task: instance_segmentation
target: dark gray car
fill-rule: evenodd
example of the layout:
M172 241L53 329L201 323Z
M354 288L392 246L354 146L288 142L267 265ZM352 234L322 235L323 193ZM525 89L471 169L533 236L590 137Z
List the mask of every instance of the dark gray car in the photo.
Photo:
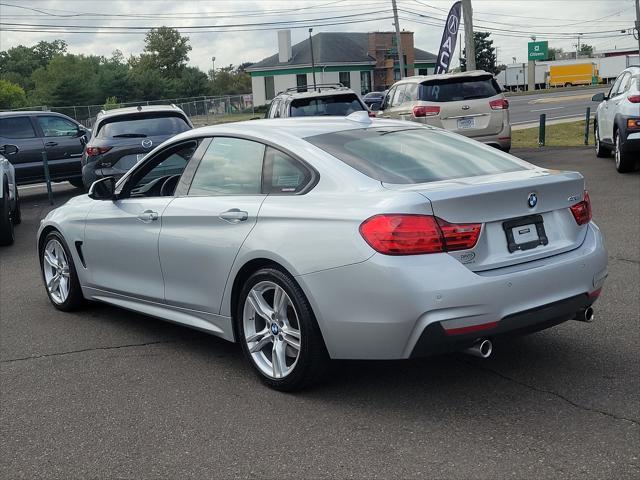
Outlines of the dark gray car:
M157 106L147 106L129 107L100 112L97 117L93 131L93 137L87 145L82 158L82 175L84 184L87 189L95 180L106 177L113 177L118 179L122 176L156 146L177 134L192 129L193 125L183 110L173 105L159 105Z
M49 167L50 176L53 181L69 181L75 186L82 186L81 169L81 157L90 132L77 122L66 115L53 112L33 111L22 112L0 112L0 143L18 146L18 153L8 157L15 169L17 185L42 182L45 178L42 153L46 151Z

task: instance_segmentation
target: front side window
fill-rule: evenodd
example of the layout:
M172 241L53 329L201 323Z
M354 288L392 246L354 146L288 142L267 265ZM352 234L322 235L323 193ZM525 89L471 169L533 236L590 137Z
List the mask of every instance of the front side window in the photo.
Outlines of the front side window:
M303 165L288 155L274 148L267 147L265 158L265 189L267 193L277 193L281 194L292 193L297 193L306 187L311 179L311 172Z
M425 128L388 127L348 130L304 138L309 142L325 151L364 174L378 181L399 184L413 184L517 171L526 169L523 165L505 155L490 148L478 146L475 142L459 138L454 134L441 132Z
M350 79L350 72L339 72L339 83L348 88L350 88L351 84Z
M43 133L44 138L45 137L78 136L78 128L76 124L64 118L53 116L38 116L37 120Z
M33 127L29 118L25 116L19 116L21 117L5 118L0 118L0 137L15 139L20 139L33 138L36 136Z
M177 145L159 153L141 166L140 170L134 173L126 188L129 192L129 197L142 197L169 196L173 195L179 179L183 172L187 164L197 149L199 141L190 141L183 144Z
M248 140L228 137L215 137L208 147L196 171L188 195L204 196L225 195L251 195L260 194L262 189L262 168L265 148L263 144Z

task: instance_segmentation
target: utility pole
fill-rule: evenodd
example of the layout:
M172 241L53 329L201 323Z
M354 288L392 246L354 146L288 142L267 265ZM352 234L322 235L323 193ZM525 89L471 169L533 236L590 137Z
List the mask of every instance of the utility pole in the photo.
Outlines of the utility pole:
M466 67L466 71L476 70L476 66L475 45L473 31L472 9L471 0L462 0L463 13L465 32Z
M212 80L215 80L215 63L216 57L214 56L211 57L212 63L212 72L211 77L212 75Z
M405 78L405 66L403 53L401 41L401 36L398 17L396 0L392 0L392 4L394 17L394 23L396 35L397 50L400 69L400 79Z
M636 20L635 25L636 29L636 33L638 40L638 44L639 52L640 54L640 0L635 0Z
M309 28L309 34L310 48L311 58L312 70L313 82L314 88L313 86L314 92L316 89L316 82L315 67L314 56L312 38L312 34L313 28Z
M581 34L578 34L577 41L576 59L580 58L579 57L580 51L580 40Z

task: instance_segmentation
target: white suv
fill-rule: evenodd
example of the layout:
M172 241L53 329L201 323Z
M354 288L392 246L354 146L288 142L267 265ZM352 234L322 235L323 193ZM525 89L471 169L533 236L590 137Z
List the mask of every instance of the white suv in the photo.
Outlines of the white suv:
M438 127L460 134L509 152L511 145L511 127L509 121L508 103L492 74L484 71L470 71L459 73L408 77L394 84L390 89L384 100L378 115L380 117L414 121Z
M594 124L595 148L598 157L608 157L613 150L617 172L624 173L634 170L636 162L640 159L640 66L633 66L622 71L615 81L607 94L600 93L593 96L591 100L601 102L597 109Z

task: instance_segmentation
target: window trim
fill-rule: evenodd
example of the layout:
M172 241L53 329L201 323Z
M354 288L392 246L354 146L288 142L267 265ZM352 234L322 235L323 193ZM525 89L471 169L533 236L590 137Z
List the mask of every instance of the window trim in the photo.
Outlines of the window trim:
M259 194L208 195L212 197L233 196L280 195L293 196L306 194L316 186L320 179L320 174L316 169L298 155L285 148L270 141L250 135L240 134L229 134L225 133L204 138L185 170L173 196L189 197L201 197L203 196L187 195L194 177L207 149L214 139L220 137L242 139L256 142L265 145L265 150L263 156L261 193ZM264 184L265 160L267 149L266 147L270 147L287 155L305 167L311 173L311 177L307 185L298 192L292 193L285 192L279 193L267 193ZM195 154L200 154L197 158Z

